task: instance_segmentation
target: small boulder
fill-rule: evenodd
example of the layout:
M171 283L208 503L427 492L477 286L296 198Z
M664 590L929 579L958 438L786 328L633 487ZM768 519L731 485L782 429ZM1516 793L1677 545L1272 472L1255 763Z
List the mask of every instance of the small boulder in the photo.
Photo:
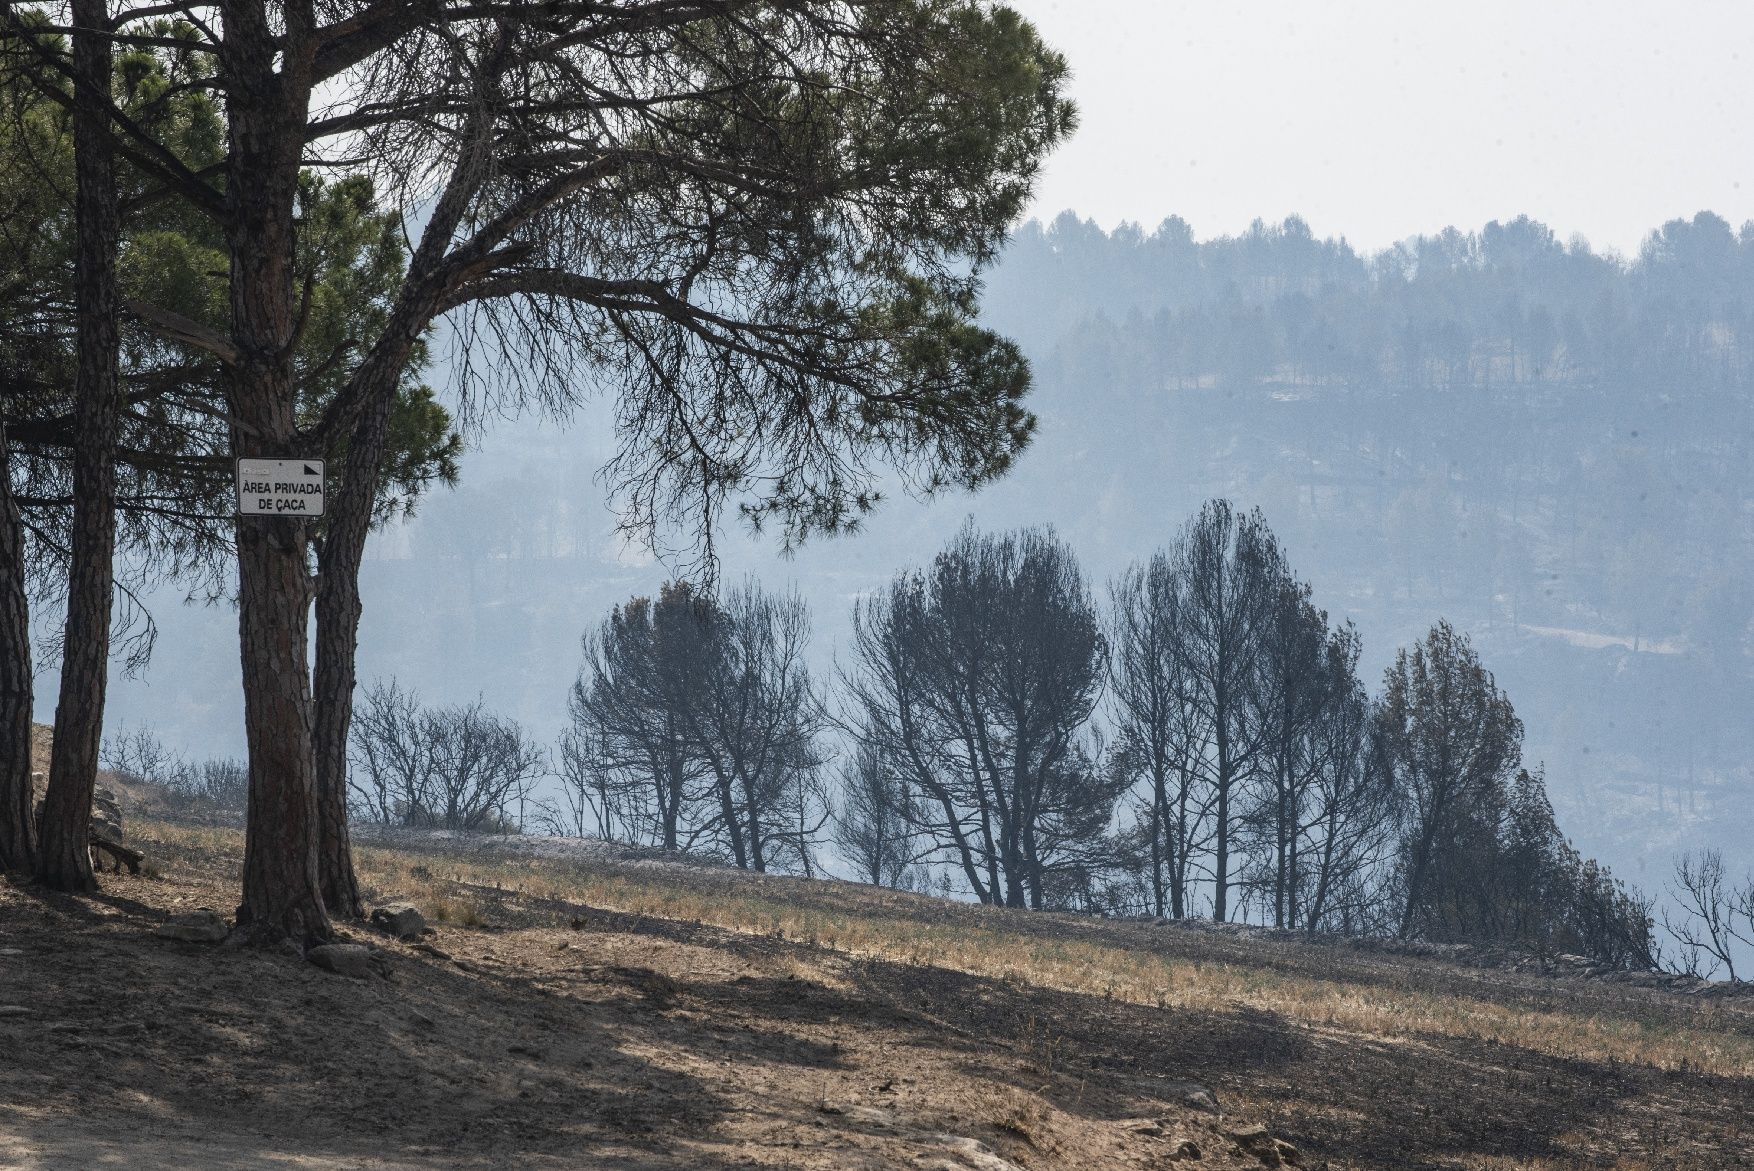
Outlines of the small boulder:
M222 917L212 909L202 909L191 913L173 916L157 928L155 934L160 937L196 943L218 943L226 939L231 930Z
M121 808L114 790L98 786L93 792L91 832L103 840L120 845L124 840L124 835Z
M1271 1136L1266 1127L1258 1124L1228 1128L1227 1134L1241 1150L1253 1156L1267 1167L1297 1166L1300 1159L1300 1153L1294 1145Z
M878 1128L888 1128L895 1125L895 1116L888 1111L879 1108L863 1105L853 1104L845 1107L842 1112L850 1121Z
M1160 1089L1168 1100L1188 1108L1217 1115L1221 1113L1221 1107L1215 1093L1207 1086L1190 1081L1169 1082Z
M366 979L374 973L375 967L372 950L364 945L352 944L325 944L310 949L306 956L311 962L328 971L351 978Z
M971 1138L946 1134L931 1135L927 1141L942 1145L955 1152L962 1167L971 1168L975 1171L1020 1171L1017 1165L1001 1157L980 1141ZM946 1160L937 1166L957 1169L957 1164Z
M417 941L428 929L425 919L413 905L405 903L396 903L374 909L370 916L370 924L405 942Z

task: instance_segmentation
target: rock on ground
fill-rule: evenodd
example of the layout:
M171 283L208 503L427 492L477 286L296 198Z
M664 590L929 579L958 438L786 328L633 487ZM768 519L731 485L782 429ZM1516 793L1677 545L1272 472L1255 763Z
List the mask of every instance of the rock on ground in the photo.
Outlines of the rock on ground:
M195 912L173 916L157 928L155 934L164 938L200 943L218 943L224 940L229 933L229 927L221 916L213 910L204 908Z
M306 958L323 969L340 975L364 980L374 974L376 967L372 950L367 946L355 944L326 944L311 948Z
M419 939L428 929L427 923L422 914L412 904L396 903L374 909L369 916L371 924L403 941L411 942Z

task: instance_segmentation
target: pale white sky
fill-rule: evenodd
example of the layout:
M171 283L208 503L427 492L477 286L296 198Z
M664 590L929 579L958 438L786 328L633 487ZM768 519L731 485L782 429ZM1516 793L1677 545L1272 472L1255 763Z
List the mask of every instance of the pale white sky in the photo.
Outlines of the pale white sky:
M1303 214L1318 235L1343 235L1364 249L1450 224L1466 229L1526 212L1567 236L1580 231L1594 244L1630 252L1660 222L1709 207L1736 225L1754 217L1754 4L1744 0L1303 0L1010 0L1071 63L1082 128L1050 161L1032 214L1047 218L1069 207L1107 227L1128 219L1150 228L1172 213L1187 219L1201 238L1242 230L1254 218Z

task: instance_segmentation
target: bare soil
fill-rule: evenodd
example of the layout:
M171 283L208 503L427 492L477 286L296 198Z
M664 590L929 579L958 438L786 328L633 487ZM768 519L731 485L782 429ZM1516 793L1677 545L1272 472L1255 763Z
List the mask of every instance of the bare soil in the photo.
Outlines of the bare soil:
M1265 1010L1245 999L1205 1009L1170 1008L848 951L820 942L446 880L442 854L380 852L407 872L436 875L423 895L469 895L474 926L440 923L425 944L398 943L359 925L347 933L384 950L390 976L361 981L333 975L289 954L178 942L153 935L168 916L202 906L228 911L237 894L239 838L229 829L190 835L146 824L129 830L154 863L149 877L106 876L103 895L75 899L0 883L0 1167L375 1168L917 1168L964 1171L1130 1168L1725 1168L1754 1166L1754 1079L1463 1036L1356 1031ZM843 885L596 861L581 874L714 897L761 896L909 927L929 921L1123 945L1276 975L1317 973L1340 994L1365 999L1416 989L1604 1020L1720 1030L1727 1045L1754 1037L1754 1014L1735 1003L1708 1005L1669 992L1164 928L986 910ZM1190 1082L1211 1090L1222 1113L1189 1106Z

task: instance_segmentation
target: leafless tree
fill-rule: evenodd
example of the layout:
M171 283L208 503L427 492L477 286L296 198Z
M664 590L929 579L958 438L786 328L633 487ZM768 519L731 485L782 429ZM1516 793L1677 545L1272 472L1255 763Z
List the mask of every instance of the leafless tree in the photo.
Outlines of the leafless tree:
M515 722L491 715L480 700L464 705L425 709L416 696L391 682L371 686L354 727L356 793L363 807L384 823L475 832L523 828L523 806L546 769L546 755Z
M1676 861L1669 893L1678 907L1662 914L1663 927L1678 947L1677 968L1684 973L1708 979L1721 969L1732 982L1737 979L1735 960L1738 947L1754 947L1754 877L1738 889L1729 884L1720 850L1710 849L1684 853Z
M1170 557L1183 584L1177 651L1183 658L1184 699L1199 727L1195 737L1205 748L1195 767L1211 810L1212 919L1222 922L1230 917L1230 892L1238 881L1233 853L1245 806L1246 786L1264 763L1269 728L1260 717L1256 697L1261 684L1265 651L1280 587L1288 576L1281 551L1259 511L1240 516L1227 500L1212 500L1185 526Z
M570 809L591 808L606 832L675 849L710 843L746 869L764 870L777 866L813 873L814 853L829 817L821 776L826 714L806 662L810 628L808 610L797 595L773 595L748 582L718 600L679 582L665 587L656 602L638 597L615 611L585 642L586 663L568 699L572 722L562 743L562 776Z
M1496 840L1498 821L1493 812L1521 760L1522 726L1509 701L1479 659L1467 638L1441 621L1411 651L1403 650L1385 674L1384 692L1377 708L1373 741L1381 767L1391 771L1400 817L1398 873L1400 935L1442 934L1445 917L1461 896L1456 886L1467 883Z
M190 770L189 782L192 793L218 809L242 813L247 808L248 784L247 766L236 757L206 759Z
M586 810L603 836L671 849L688 848L722 831L722 814L708 798L708 766L691 739L690 709L698 704L718 610L685 583L666 584L657 600L638 597L619 607L584 642L585 663L569 695L570 724L561 743L561 790L581 834Z
M1310 586L1292 577L1287 566L1279 580L1270 584L1257 678L1249 698L1248 719L1261 741L1259 767L1255 770L1242 820L1244 845L1251 855L1243 880L1261 899L1265 916L1277 928L1301 925L1300 902L1307 864L1302 854L1311 801L1324 762L1316 732L1328 707L1346 681L1329 674L1327 615L1312 604Z
M1235 905L1224 892L1242 891L1242 912L1282 926L1311 926L1344 904L1350 917L1375 889L1365 879L1386 837L1385 801L1363 766L1368 704L1356 677L1357 635L1349 626L1330 632L1326 615L1313 606L1308 585L1296 580L1260 514L1240 516L1222 500L1209 502L1179 536L1174 551L1132 568L1111 588L1111 689L1117 732L1109 766L1132 778L1139 822L1129 836L1129 851L1154 914L1189 915L1197 882L1211 881L1213 915L1229 915Z
M1300 858L1304 861L1295 886L1301 918L1294 922L1309 929L1374 934L1390 928L1383 879L1392 848L1395 808L1389 775L1372 765L1370 702L1356 671L1362 643L1350 623L1332 632L1325 653L1328 688L1327 700L1310 735L1314 769L1303 795Z
M1153 914L1181 919L1191 912L1191 894L1198 857L1211 841L1209 795L1199 779L1199 767L1210 747L1210 729L1193 705L1188 660L1181 647L1185 582L1166 554L1158 553L1145 563L1131 567L1112 587L1108 637L1112 648L1109 687L1117 723L1111 765L1139 789L1137 819L1144 832L1141 856Z
M1355 670L1362 644L1351 623L1330 630L1326 614L1313 606L1308 586L1287 575L1279 584L1265 634L1259 679L1250 700L1250 718L1261 734L1262 748L1243 821L1247 881L1265 919L1278 927L1313 929L1338 913L1356 931L1379 926L1384 913L1383 863L1388 853L1394 813L1393 790L1383 772L1370 767L1370 704Z
M194 763L170 749L148 728L141 727L104 739L99 760L105 768L131 779L161 788L174 800L234 812L243 812L247 804L247 768L236 758L214 758Z
M101 745L100 762L106 769L155 785L176 787L188 769L187 763L169 748L147 727L139 727L131 731L122 732L105 739Z
M1106 832L1121 788L1081 750L1080 738L1103 686L1107 651L1093 603L1071 550L1046 530L987 536L966 526L926 572L903 575L854 610L856 668L847 680L857 716L874 747L898 770L917 798L908 811L918 832L931 836L982 902L1041 909L1088 874L1095 841Z
M810 851L827 818L819 800L819 773L824 761L818 742L828 720L806 662L810 628L807 606L796 594L774 595L750 581L730 591L715 610L697 687L684 709L694 747L712 779L720 809L725 842L739 866L762 871L777 861L810 870Z
M771 813L767 816L764 840L767 851L765 864L768 869L793 872L808 878L815 878L821 869L817 854L830 836L834 813L833 801L825 771L829 759L821 754L820 747L813 739L785 753L781 764L789 774Z
M901 776L868 741L859 743L847 757L841 771L838 800L831 837L842 858L852 866L855 879L872 885L909 888L917 863L921 861L920 838L914 827L921 820L913 807L915 798Z

